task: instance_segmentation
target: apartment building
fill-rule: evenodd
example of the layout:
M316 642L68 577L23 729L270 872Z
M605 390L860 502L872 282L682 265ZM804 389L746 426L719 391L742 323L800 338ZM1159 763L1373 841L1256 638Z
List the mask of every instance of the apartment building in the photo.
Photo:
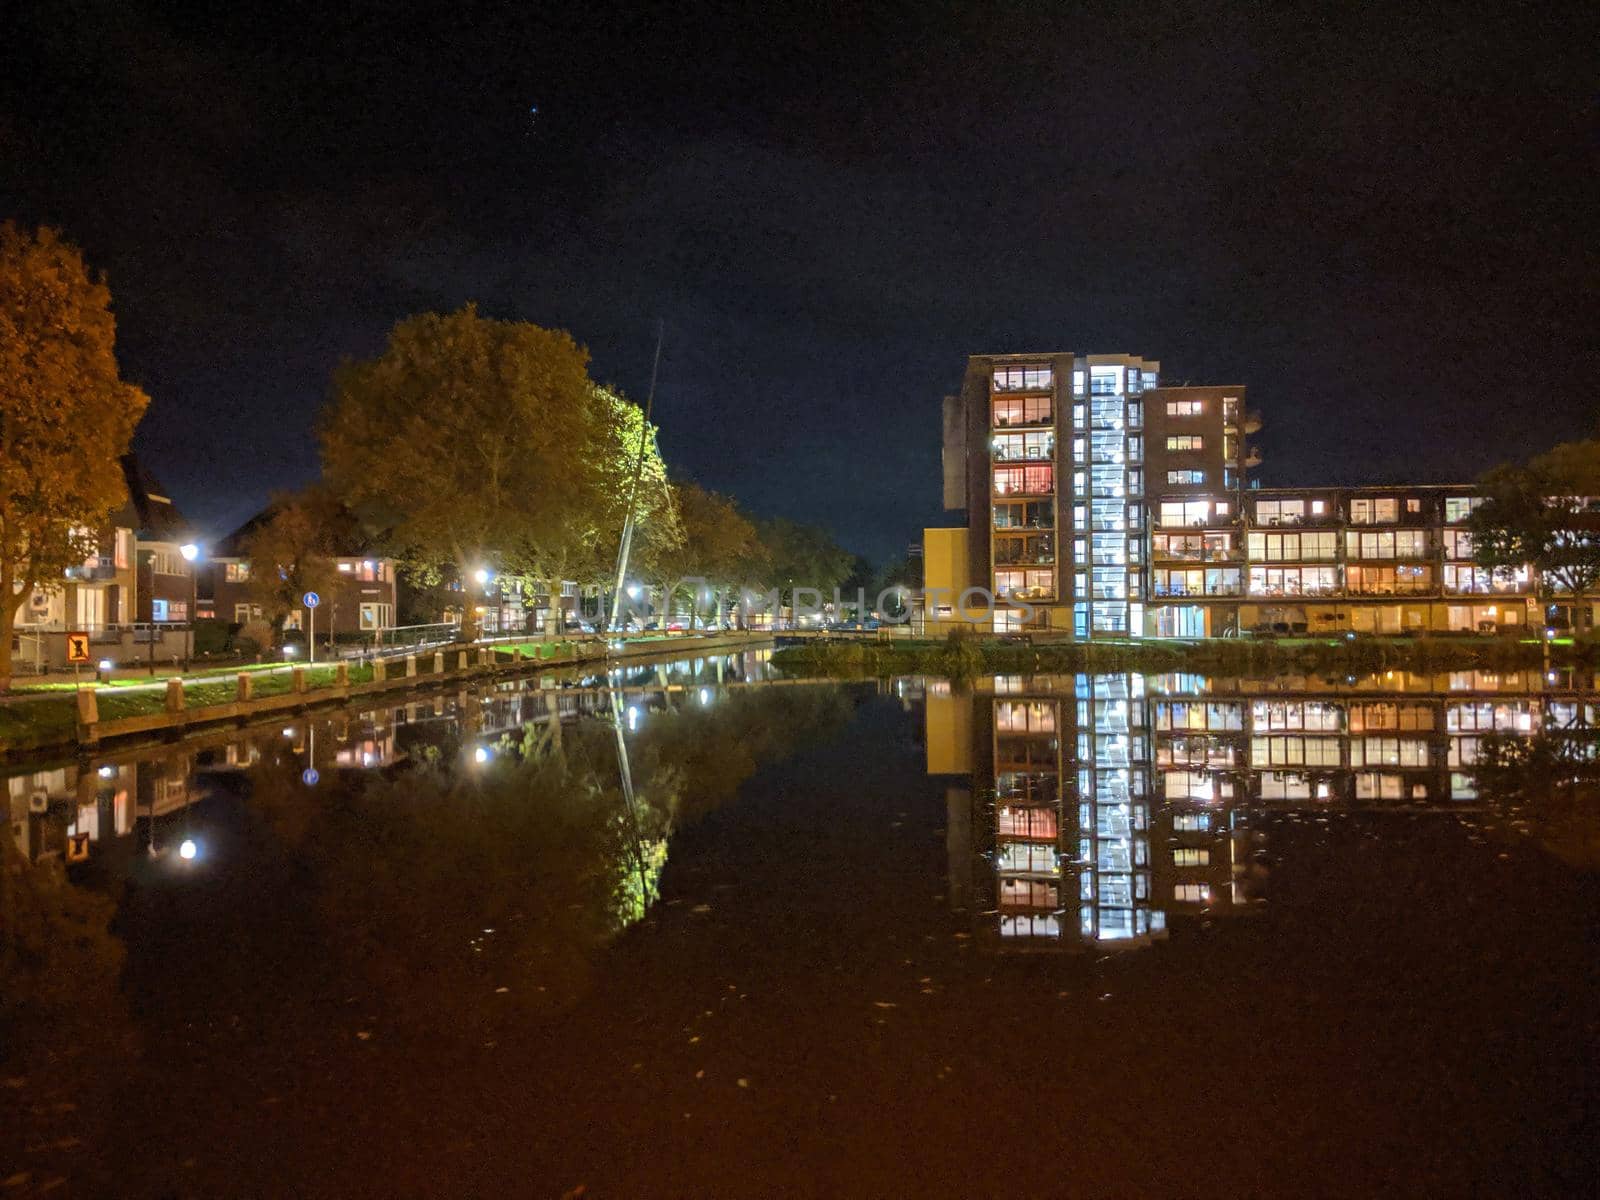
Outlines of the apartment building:
M1467 522L1480 497L1473 485L1259 488L1248 477L1261 458L1247 439L1261 427L1242 386L1164 386L1156 362L1132 355L977 355L969 359L960 394L943 403L945 508L963 512L964 524L924 531L925 586L920 617L931 634L962 625L999 633L1054 631L1070 637L1212 637L1254 633L1363 634L1493 632L1535 625L1592 624L1596 613L1587 597L1540 612L1530 571L1492 572L1475 564Z

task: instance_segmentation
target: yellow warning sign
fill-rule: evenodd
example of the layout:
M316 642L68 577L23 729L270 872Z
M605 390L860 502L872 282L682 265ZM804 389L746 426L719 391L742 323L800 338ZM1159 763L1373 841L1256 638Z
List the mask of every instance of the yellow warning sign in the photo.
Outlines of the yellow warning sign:
M70 632L66 634L67 654L67 662L72 663L85 663L90 661L90 638L88 632Z

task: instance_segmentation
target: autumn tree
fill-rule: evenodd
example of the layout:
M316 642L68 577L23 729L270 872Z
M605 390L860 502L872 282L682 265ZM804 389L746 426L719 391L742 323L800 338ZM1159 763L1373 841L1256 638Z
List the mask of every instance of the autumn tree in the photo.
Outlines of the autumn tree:
M1504 576L1528 566L1545 616L1554 597L1562 592L1574 599L1594 591L1600 580L1600 510L1593 506L1600 502L1600 440L1561 444L1524 465L1506 465L1489 472L1481 481L1485 500L1472 511L1469 524L1476 562Z
M596 476L593 503L569 516L569 536L556 545L531 545L529 556L536 573L535 583L548 593L551 619L546 622L547 633L559 630L559 584L566 580L608 588L614 585L621 536L631 495L636 516L629 573L649 575L657 559L672 552L682 541L664 462L659 452L656 427L646 422L642 410L613 387L594 387L592 397L602 431L590 465Z
M547 579L583 557L599 512L610 512L607 475L600 464L612 447L612 416L587 374L588 354L568 334L527 323L484 318L470 305L454 313L417 315L395 325L383 354L372 360L345 363L336 374L333 398L319 429L325 474L341 498L391 530L400 556L448 570L467 587L483 566L505 574ZM476 633L475 604L464 604L462 637Z
M672 486L672 501L681 538L652 559L650 577L661 581L664 609L669 612L679 583L690 578L702 578L708 586L719 591L744 585L758 577L765 566L764 551L754 524L732 500L692 483L685 483ZM691 600L698 605L699 597Z
M64 571L94 553L112 511L127 498L119 461L149 400L140 389L121 380L114 355L115 327L107 285L90 277L79 251L47 227L32 235L8 222L0 227L0 689L10 688L12 669L12 641L17 613L34 591L62 587Z
M780 517L760 523L759 534L768 564L767 581L791 592L796 587L814 588L826 595L843 584L856 568L856 557L840 546L826 530L816 526L800 524Z
M294 494L275 496L264 519L243 537L241 550L249 562L249 594L276 630L281 630L287 617L302 607L302 599L307 591L334 598L339 581L337 558L342 537L353 530L354 521L324 487L314 486Z

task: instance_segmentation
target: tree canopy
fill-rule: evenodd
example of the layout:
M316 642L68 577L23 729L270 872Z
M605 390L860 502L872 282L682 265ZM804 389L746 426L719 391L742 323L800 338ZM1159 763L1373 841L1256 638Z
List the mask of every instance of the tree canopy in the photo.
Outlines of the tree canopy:
M34 590L60 588L64 571L95 552L111 512L127 498L119 462L149 401L144 392L121 379L114 354L115 324L107 285L90 277L79 251L49 227L30 234L9 222L0 226L0 687L10 686L12 636L17 612Z
M480 566L534 579L575 578L599 562L601 531L617 520L620 462L628 447L626 401L595 387L587 373L588 353L567 334L526 323L484 318L470 305L450 315L424 314L399 322L379 358L344 364L336 375L333 401L319 429L325 473L339 496L391 529L401 556L451 570L459 580L469 580ZM471 636L474 608L467 604L462 631Z
M1504 574L1528 566L1540 595L1545 600L1558 591L1576 595L1592 591L1600 580L1600 507L1600 440L1564 443L1524 465L1505 465L1487 473L1482 480L1485 500L1473 510L1469 524L1477 563Z
M279 630L287 616L301 607L301 599L308 590L336 598L338 581L336 537L342 527L353 525L349 516L324 488L312 487L298 493L275 496L268 518L244 537L242 549L250 564L249 592L254 603L260 604L267 619Z

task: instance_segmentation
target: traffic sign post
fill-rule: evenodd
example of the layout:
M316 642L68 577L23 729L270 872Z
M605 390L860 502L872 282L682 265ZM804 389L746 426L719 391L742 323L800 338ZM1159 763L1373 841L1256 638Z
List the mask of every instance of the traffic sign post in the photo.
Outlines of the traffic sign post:
M304 604L308 611L308 663L315 663L314 620L315 610L320 603L320 596L314 591L307 591L302 598Z

